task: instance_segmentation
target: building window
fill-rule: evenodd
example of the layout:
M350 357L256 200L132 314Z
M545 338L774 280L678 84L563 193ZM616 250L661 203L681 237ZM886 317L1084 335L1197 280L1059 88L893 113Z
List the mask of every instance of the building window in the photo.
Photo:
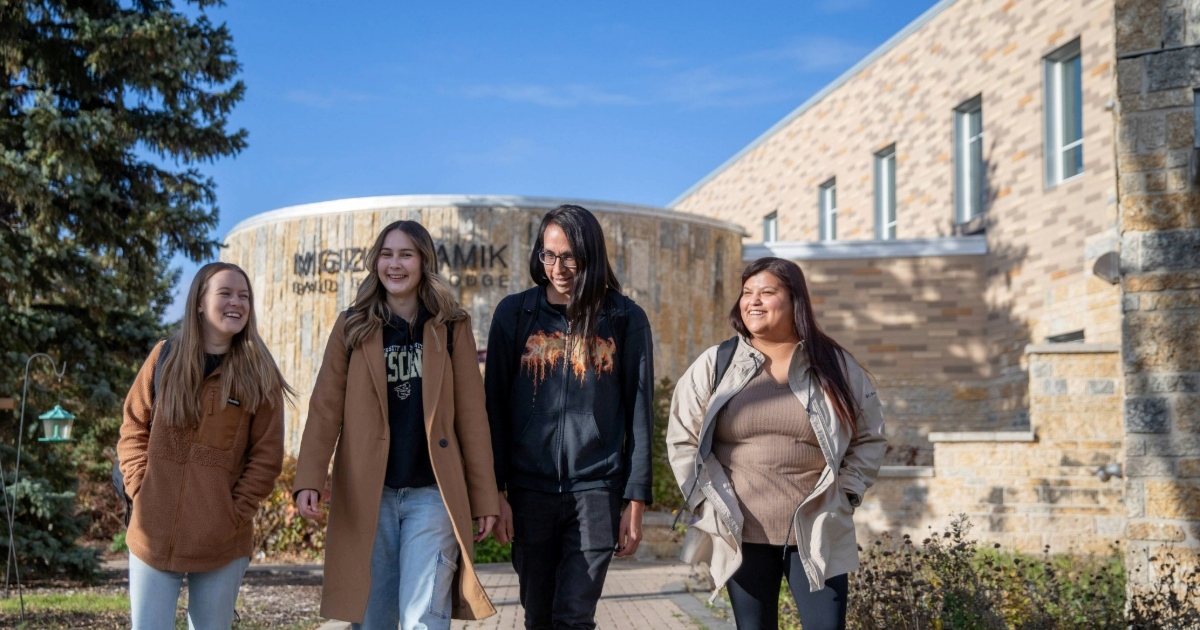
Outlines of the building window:
M875 199L876 221L876 238L882 240L891 240L897 238L896 195L895 170L895 145L892 145L875 154Z
M966 222L981 214L984 209L984 170L983 149L982 96L977 96L958 107L955 111L955 173L957 221L961 223Z
M1196 89L1193 93L1194 119L1194 141L1193 139L1194 148L1200 149L1200 89Z
M832 178L819 187L819 206L820 240L827 241L833 241L837 239L837 210L836 179Z
M778 235L778 219L777 212L772 212L764 217L763 222L763 242L772 242L777 241Z
M1045 119L1046 173L1047 186L1053 186L1083 173L1082 97L1080 43L1077 39L1052 53L1044 59L1045 85Z
M1046 341L1049 343L1082 343L1085 339L1084 330L1079 330L1071 332L1047 337Z

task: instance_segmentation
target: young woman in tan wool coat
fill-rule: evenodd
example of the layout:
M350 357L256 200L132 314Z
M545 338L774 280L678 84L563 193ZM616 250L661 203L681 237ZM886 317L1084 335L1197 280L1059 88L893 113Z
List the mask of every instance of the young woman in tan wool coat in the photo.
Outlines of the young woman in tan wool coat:
M437 259L432 238L420 223L400 220L384 228L366 257L370 274L360 286L353 306L335 322L310 402L293 489L302 516L318 518L330 460L334 455L321 614L326 617L352 621L355 628L449 629L451 618L480 619L496 613L472 568L473 544L489 534L499 513L489 427L471 322L437 272ZM472 518L477 520L479 534L472 536Z
M185 576L189 584L188 619L191 630L226 630L231 626L240 583L253 547L253 519L260 502L272 492L283 461L283 394L292 394L256 329L253 295L247 275L238 267L224 262L202 266L191 283L179 332L167 341L158 344L143 364L126 398L118 450L127 495L133 499L126 541L129 548L129 588L133 629L174 628L177 602Z

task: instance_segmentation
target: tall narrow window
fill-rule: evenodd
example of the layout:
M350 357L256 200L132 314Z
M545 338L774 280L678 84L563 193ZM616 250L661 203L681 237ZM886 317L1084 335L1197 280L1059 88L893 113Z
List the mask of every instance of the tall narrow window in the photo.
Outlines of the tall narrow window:
M1193 140L1194 148L1200 148L1200 89L1194 89L1193 94L1194 120L1194 127Z
M981 96L977 96L958 107L955 111L955 173L957 222L965 222L981 214L984 208L984 173L983 150L982 101Z
M827 241L833 241L837 239L837 212L836 179L832 178L819 187L819 208L820 240Z
M1083 173L1082 97L1080 43L1077 39L1047 56L1044 60L1046 174L1047 186L1052 186Z
M876 239L891 240L897 238L896 194L895 171L895 144L875 154L875 199L876 221Z
M778 234L778 219L777 212L772 212L764 217L763 222L763 242L773 242L777 240Z

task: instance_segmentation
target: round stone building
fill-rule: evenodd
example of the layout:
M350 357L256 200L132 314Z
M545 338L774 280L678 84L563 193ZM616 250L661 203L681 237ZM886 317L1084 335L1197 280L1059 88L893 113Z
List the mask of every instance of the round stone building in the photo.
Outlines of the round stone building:
M299 393L297 408L287 410L287 449L297 453L310 395L330 331L339 313L348 307L367 272L364 260L380 229L394 220L420 221L435 239L441 275L456 289L460 303L471 316L482 360L493 310L503 297L533 286L528 271L529 256L541 218L549 210L563 203L576 203L594 212L604 229L610 260L625 292L645 310L653 329L656 377L676 379L700 352L732 334L726 317L739 291L743 228L731 223L653 207L566 199L501 196L411 195L347 199L290 207L253 216L235 226L227 236L220 260L237 264L249 273L255 293L259 329L285 376Z

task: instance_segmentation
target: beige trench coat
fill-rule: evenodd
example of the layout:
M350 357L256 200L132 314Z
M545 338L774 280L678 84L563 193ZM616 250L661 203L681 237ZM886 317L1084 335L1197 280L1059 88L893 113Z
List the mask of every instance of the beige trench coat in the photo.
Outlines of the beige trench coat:
M344 340L344 312L338 319L329 340L311 399L298 460L293 491L324 488L331 455L333 459L331 509L327 530L321 616L360 623L364 617L371 580L371 558L390 443L387 391L381 330L369 338L348 357ZM473 568L472 518L500 514L482 378L478 369L476 345L469 318L454 323L455 340L452 361L446 361L446 326L425 323L422 386L426 430L433 471L453 524L461 555L453 589L452 617L458 619L483 619L496 613Z
M839 422L822 389L811 382L808 361L802 345L796 348L789 369L789 388L809 412L809 417L827 463L813 492L798 501L793 536L812 591L823 589L826 579L856 570L859 565L850 493L861 498L875 480L886 450L882 409L869 375L851 357L845 357L846 378L863 412L853 434ZM688 530L681 559L690 563L708 562L716 588L713 597L737 570L742 562L742 528L744 521L733 485L712 450L713 434L722 408L763 368L764 356L741 337L723 380L713 389L717 347L710 348L691 365L675 386L667 431L668 460L683 492L689 495L689 507L698 518Z

